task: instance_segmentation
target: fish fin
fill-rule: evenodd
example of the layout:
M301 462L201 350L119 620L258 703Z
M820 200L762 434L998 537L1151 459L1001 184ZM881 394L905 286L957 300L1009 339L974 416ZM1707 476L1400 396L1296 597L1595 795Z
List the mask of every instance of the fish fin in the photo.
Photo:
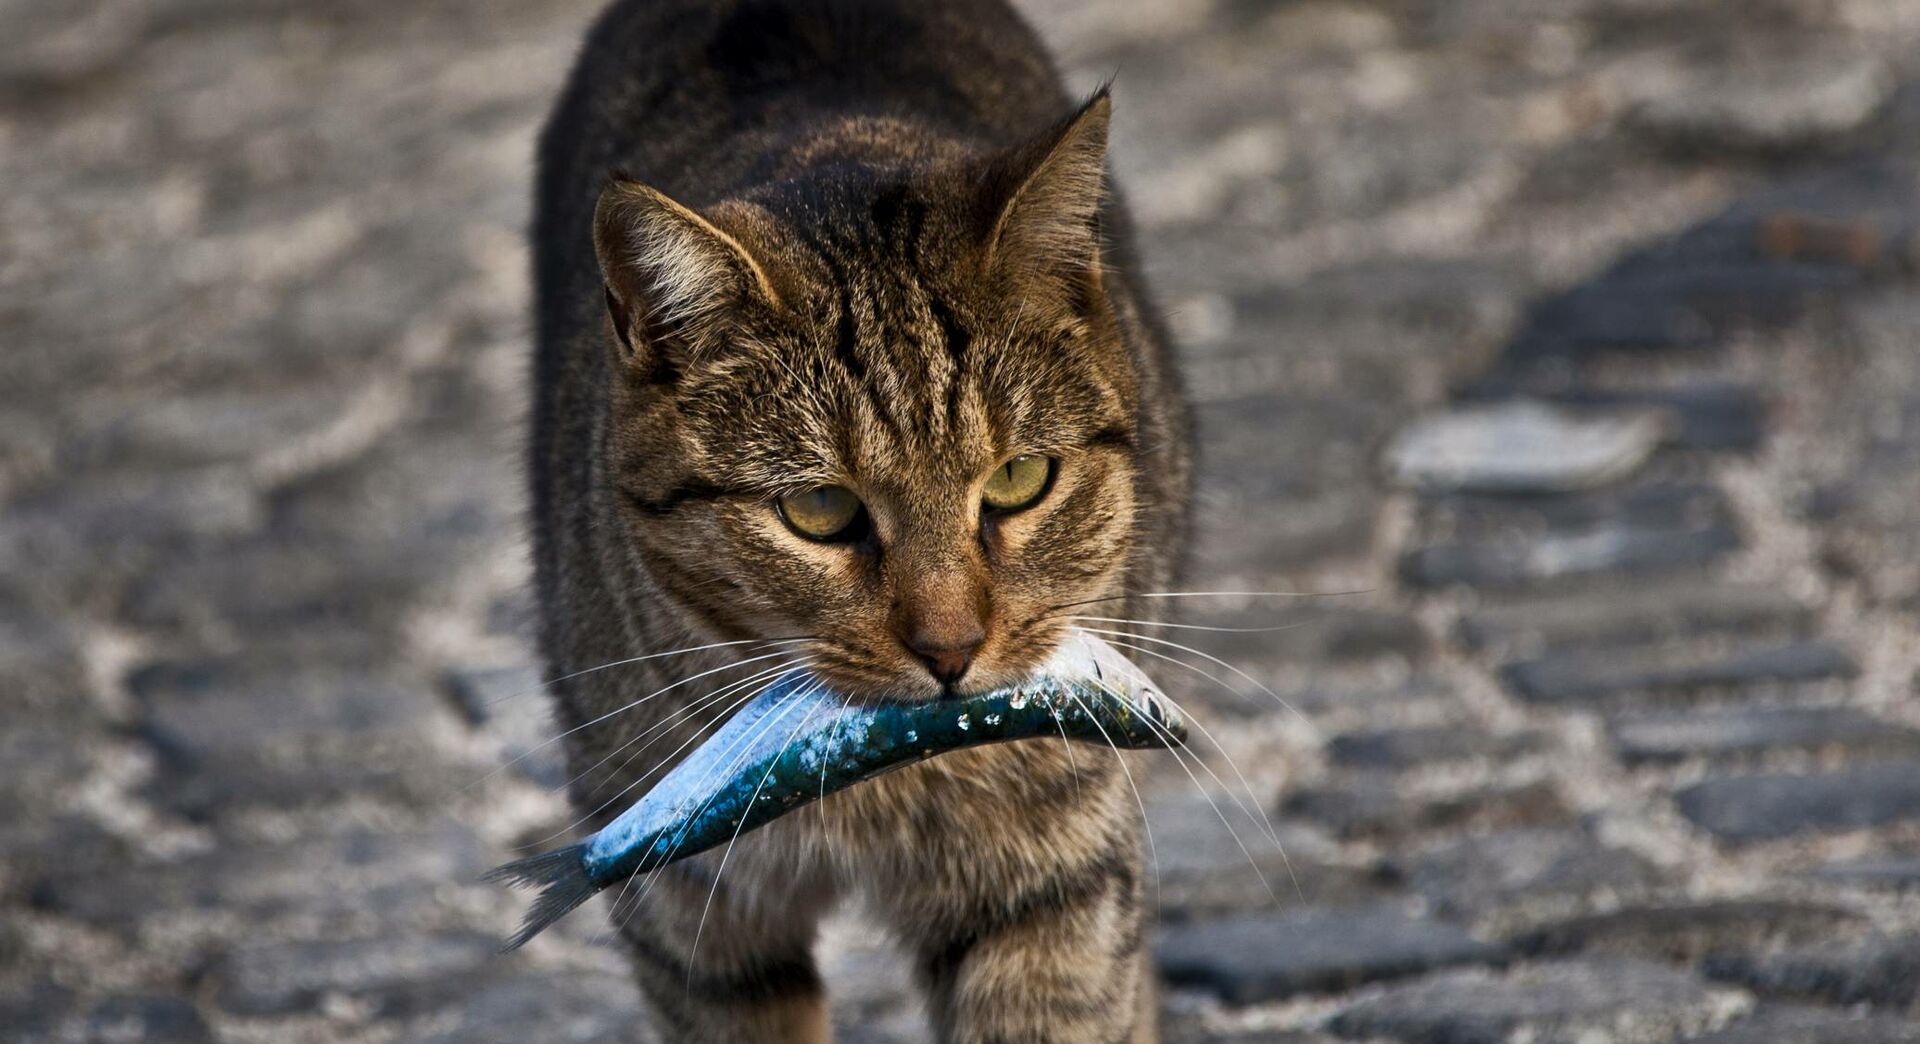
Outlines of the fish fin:
M540 932L597 893L599 889L588 877L584 864L585 844L581 843L499 866L483 875L482 880L519 887L535 887L540 889L519 928L502 947L502 953L517 949Z

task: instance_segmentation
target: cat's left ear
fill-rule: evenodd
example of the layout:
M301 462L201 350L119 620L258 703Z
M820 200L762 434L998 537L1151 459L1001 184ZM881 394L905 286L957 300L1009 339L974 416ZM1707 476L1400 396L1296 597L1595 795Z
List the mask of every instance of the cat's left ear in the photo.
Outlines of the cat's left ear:
M1105 167L1112 100L1104 87L1075 113L993 161L986 179L992 221L985 241L988 267L1019 278L1048 278L1096 288L1099 284L1101 207L1106 187Z

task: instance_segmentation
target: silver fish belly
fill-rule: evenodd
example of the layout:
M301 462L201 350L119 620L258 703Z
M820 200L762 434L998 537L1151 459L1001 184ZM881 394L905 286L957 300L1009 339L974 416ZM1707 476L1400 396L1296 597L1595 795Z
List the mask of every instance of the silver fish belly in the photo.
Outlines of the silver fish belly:
M1126 749L1169 747L1185 743L1185 722L1175 706L1124 655L1094 636L1076 632L1029 682L974 697L905 703L852 704L804 672L785 676L731 717L619 817L581 843L496 868L485 879L542 889L507 948L514 949L603 888L718 846L801 807L885 772L951 751L1017 739L1052 736Z

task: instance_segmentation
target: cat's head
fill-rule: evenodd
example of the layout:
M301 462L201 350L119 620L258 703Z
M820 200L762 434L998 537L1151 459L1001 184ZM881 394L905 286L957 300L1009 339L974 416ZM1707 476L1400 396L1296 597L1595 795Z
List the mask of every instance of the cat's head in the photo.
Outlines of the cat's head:
M1137 380L1101 271L1100 216L1109 104L1104 94L1029 142L988 156L936 147L907 162L871 163L889 152L885 122L859 122L803 159L808 174L693 210L633 181L610 184L595 214L595 243L607 289L612 416L606 459L623 535L664 596L708 633L729 637L811 636L812 668L852 695L916 698L981 691L1023 678L1053 650L1076 604L1119 594L1134 547Z

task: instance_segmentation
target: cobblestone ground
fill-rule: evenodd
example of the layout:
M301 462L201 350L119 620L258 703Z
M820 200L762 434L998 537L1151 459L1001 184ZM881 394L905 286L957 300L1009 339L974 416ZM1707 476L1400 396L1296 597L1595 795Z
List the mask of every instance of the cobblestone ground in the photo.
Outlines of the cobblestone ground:
M1920 1039L1920 639L1920 5L1906 0L1189 0L1049 1L1033 12L1084 86L1118 72L1117 159L1187 357L1206 447L1199 588L1360 593L1183 604L1187 622L1284 631L1163 631L1243 670L1291 710L1216 663L1180 652L1223 684L1153 660L1209 727L1196 764L1140 760L1154 842L1169 1034L1174 1041L1887 1041ZM527 649L517 447L526 347L526 222L531 136L593 6L592 0L0 1L0 288L0 1027L15 1040L604 1040L633 1038L630 985L587 915L506 959L491 950L522 904L474 875L566 822ZM923 1040L894 957L852 921L826 941L843 1040Z

